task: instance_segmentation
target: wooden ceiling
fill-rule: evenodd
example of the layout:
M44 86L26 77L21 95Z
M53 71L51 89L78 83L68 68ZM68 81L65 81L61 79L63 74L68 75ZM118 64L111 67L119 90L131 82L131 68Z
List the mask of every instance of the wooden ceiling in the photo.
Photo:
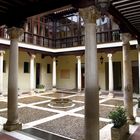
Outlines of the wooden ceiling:
M55 9L72 4L73 2L73 0L61 0L61 3L60 0L0 0L0 25L5 24L9 26L20 26L24 20L26 20L27 17L31 16L45 12Z
M110 10L109 12L116 18L120 21L120 24L122 24L122 31L126 29L126 28L133 33L140 37L140 0L111 0ZM124 32L126 32L125 30Z
M71 6L76 8L90 6L88 5L93 5L95 2L95 0L49 0L0 0L0 25L6 24L8 26L22 26L27 17L42 13L51 11L52 10L67 6L71 7ZM115 17L119 22L119 23L124 31L128 30L139 37L140 39L140 0L110 0L110 2L109 13Z

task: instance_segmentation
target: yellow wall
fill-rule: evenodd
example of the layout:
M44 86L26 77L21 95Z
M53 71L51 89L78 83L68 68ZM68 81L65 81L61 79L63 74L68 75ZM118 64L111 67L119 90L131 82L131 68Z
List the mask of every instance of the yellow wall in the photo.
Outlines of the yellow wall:
M108 62L108 56L107 58L108 53L98 53L98 61L99 75L99 86L102 87L100 88L104 90L105 88L106 82L109 82L105 80L105 62ZM117 52L112 53L112 58L113 62L119 62L117 61L121 62L121 71L123 74L123 70L122 57L122 53L121 51L117 51ZM130 53L130 57L131 61L137 61L138 59L138 55L137 50L131 50ZM100 57L103 56L104 60L103 64L100 63Z
M56 68L57 72L57 85L56 83L57 88L64 89L72 89L76 88L76 67L77 59L75 55L71 55L67 56L60 56L56 58L57 60L57 64ZM47 74L47 64L51 64L51 70L52 68L52 59L50 56L44 57L46 58L41 58L41 54L36 54L35 63L35 69L36 67L36 63L40 63L41 67L40 76L40 84L44 84L47 89L51 89L52 87L52 73ZM30 62L30 57L28 53L26 52L21 52L20 50L19 55L19 75L18 73L19 86L18 86L21 91L29 91L30 87L30 73L25 73L23 72L23 68L24 62ZM108 82L105 78L105 62L109 62L108 61L107 53L98 53L98 62L99 80L99 87L100 85L101 89L105 89L106 82ZM3 76L4 82L4 91L7 91L8 83L8 71L9 63L8 65L9 59L9 52L7 49L4 55L4 60L6 60L6 73L4 73L4 78ZM123 52L119 51L112 54L113 56L112 55L113 62L116 61L121 61L121 65L122 63L122 53ZM130 57L131 55L131 61L136 61L138 56L137 55L137 50L131 50ZM101 55L104 59L104 60L103 64L100 63L100 59ZM82 56L82 63L84 63L84 56ZM35 70L35 76L36 74L36 68ZM64 74L61 73L64 72ZM36 76L35 79L36 81Z
M56 59L58 60L57 67L57 88L68 89L72 89L76 88L76 75L75 77L76 73L76 56L60 56ZM66 72L66 75L63 76L62 73L62 71Z
M18 83L18 89L19 87L20 91L24 92L25 91L29 91L30 87L30 73L24 73L24 67L23 69L24 63L25 62L29 62L30 64L30 57L28 53L26 52L21 52L20 50L19 55L19 66ZM47 64L52 64L52 60L51 57L49 57L41 58L41 55L40 54L36 54L35 63L35 83L36 81L36 63L40 63L41 68L40 71L40 84L46 85L44 86L48 89L52 88L52 74L47 74ZM4 53L4 60L6 60L6 74L5 72L3 78L4 80L4 91L7 91L8 83L8 75L9 59L9 51L6 51L5 55Z

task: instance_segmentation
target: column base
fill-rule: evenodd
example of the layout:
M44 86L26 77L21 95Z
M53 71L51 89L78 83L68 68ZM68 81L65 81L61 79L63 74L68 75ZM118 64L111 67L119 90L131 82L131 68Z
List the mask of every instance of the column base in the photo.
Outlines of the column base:
M114 98L115 97L114 94L115 93L109 92L108 97L109 98Z
M31 95L35 95L35 94L34 90L31 90L30 93Z
M78 88L78 92L81 92L83 90L79 89Z
M127 122L132 125L136 124L135 118L133 116L131 117L127 117Z
M21 130L22 128L22 123L18 122L16 124L8 123L7 121L7 123L3 125L3 129L7 131Z
M57 90L57 89L53 87L52 90L54 92L58 91Z

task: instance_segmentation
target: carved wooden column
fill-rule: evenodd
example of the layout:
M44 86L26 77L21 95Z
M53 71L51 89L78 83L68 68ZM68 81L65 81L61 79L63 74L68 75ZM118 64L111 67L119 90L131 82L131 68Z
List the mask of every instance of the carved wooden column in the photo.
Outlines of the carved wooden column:
M135 120L133 116L133 94L132 79L132 69L130 57L130 44L129 42L131 38L131 35L128 33L123 33L122 32L121 37L123 44L122 43L123 51L122 49L123 53L123 84L124 100L124 105L127 111L127 117L128 121L130 124L134 124L135 122Z
M93 6L90 7L79 9L80 14L82 17L84 21L85 25L85 66L85 140L99 140L99 99L98 86L99 88L98 81L97 54L96 33L96 23L97 11L95 7Z
M18 104L17 100L18 94L18 52L18 40L21 35L22 35L23 31L21 28L20 28L13 27L8 29L8 33L10 37L11 42L10 43L10 48L9 65L9 69L8 86L8 119L6 123L5 125L4 123L4 129L8 131L18 130L22 128L22 124L19 122L18 117Z

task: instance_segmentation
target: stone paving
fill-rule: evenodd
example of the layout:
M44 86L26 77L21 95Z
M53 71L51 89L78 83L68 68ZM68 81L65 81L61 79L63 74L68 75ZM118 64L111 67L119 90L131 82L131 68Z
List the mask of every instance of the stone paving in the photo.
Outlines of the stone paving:
M57 113L46 111L41 110L28 107L21 107L23 108L18 108L19 118L20 122L24 123L23 124L31 122L37 120L47 117L51 116ZM4 117L5 119L7 115L7 111L2 111L4 112L0 112L0 116Z
M72 139L81 140L84 138L84 94L82 93L73 94L61 93L49 93L51 92L43 94L42 92L33 96L31 95L24 95L19 97L18 101L20 105L18 109L19 115L19 119L23 124L23 129L29 128L33 127L41 130L54 133L57 135L61 135ZM123 100L119 98L112 99L108 98L105 98L101 96L99 97L100 107L99 111L100 119L100 134L105 127L108 126L111 120L108 117L109 112L113 110L116 106L117 105L123 105ZM47 106L50 101L50 100L56 98L60 98L60 97L72 99L75 105L75 106L67 108L54 108ZM7 114L6 106L7 102L7 98L0 100L0 114L1 118L5 118L6 120ZM136 102L134 102L135 106ZM105 139L100 139L103 140Z
M110 99L110 100L104 102L101 104L106 104L118 106L124 106L124 104L123 100ZM133 105L136 105L138 103L135 101L133 101Z
M6 108L7 106L7 102L0 101L0 109Z
M51 100L48 98L49 99L46 98L34 96L30 96L32 97L19 98L18 101L20 103L28 104L32 103L37 102L48 100Z

